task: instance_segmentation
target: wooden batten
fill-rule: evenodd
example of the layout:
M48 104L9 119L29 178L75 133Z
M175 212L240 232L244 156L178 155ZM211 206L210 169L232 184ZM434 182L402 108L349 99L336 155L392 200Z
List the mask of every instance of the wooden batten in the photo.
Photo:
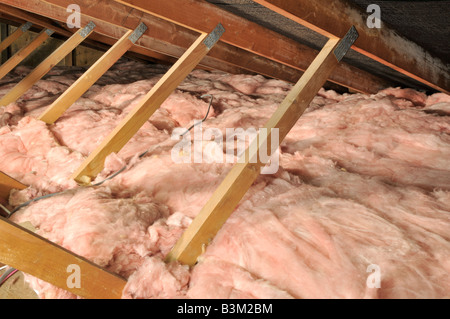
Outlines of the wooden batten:
M26 46L21 49L17 52L0 67L0 80L5 76L27 57L45 41L52 35L53 31L49 29L46 29L41 32L33 41Z
M39 116L39 119L49 124L53 123L78 99L116 62L120 59L145 31L147 27L143 23L134 31L130 30L124 34L120 40L113 46L99 59L68 89Z
M0 217L0 262L43 280L55 286L73 293L81 297L89 299L120 299L122 295L122 291L126 284L126 280L114 274L107 271L84 258L75 254L20 226L15 224L4 218ZM79 276L80 281L78 282L72 276Z
M19 98L29 89L46 74L58 63L63 59L85 39L92 32L95 26L92 22L84 28L75 33L40 64L29 74L23 79L10 91L0 100L0 107L5 106L16 101Z
M142 100L98 147L89 156L81 166L71 177L80 183L88 183L100 173L104 166L104 162L107 156L114 152L119 152L122 148L137 132L141 127L160 106L195 67L217 42L224 31L223 27L220 23L209 35L205 33L200 35L192 45L158 82Z
M243 155L243 160L239 160L234 166L190 225L180 238L166 258L167 263L174 260L193 266L205 248L213 239L216 234L221 228L260 173L261 168L267 163L258 156L260 147L266 146L270 155L275 151L271 149L272 129L278 129L278 146L280 144L326 81L329 75L338 64L340 60L350 47L357 35L352 28L350 34L341 41L337 38L330 39L266 124L265 127L268 133L264 136L260 133Z
M3 41L0 44L0 52L6 49L7 48L22 35L27 32L32 25L32 23L28 22L22 25L9 36Z

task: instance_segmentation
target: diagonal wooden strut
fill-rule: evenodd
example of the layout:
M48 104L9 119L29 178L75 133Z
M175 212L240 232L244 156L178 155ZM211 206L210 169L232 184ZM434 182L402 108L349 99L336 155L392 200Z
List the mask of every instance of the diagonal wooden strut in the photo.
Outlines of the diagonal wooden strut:
M130 30L113 46L99 59L68 89L42 113L38 119L50 124L54 123L74 102L79 98L121 57L128 51L147 28L145 24L141 24L135 31Z
M77 182L84 183L89 183L103 168L106 157L114 152L118 152L132 137L169 96L217 42L224 31L225 31L220 23L210 34L203 33L157 83L135 108L114 130L90 155L82 165L72 176Z
M259 148L266 144L269 154L273 153L271 140L273 129L279 129L279 145L294 125L325 82L327 78L357 38L356 31L353 27L341 41L337 38L330 39L266 124L264 128L268 131L266 136L259 134L242 156L244 160L240 160L236 163L212 196L180 238L166 258L167 262L175 260L191 266L195 264L204 247L208 245L234 210L242 198L258 176L262 167L266 164L257 156Z
M0 80L5 76L21 62L27 57L38 47L52 35L53 31L49 29L46 29L41 32L32 42L20 50L4 63L0 68Z
M0 106L6 106L11 103L16 101L19 98L39 80L46 74L75 48L92 32L95 26L91 21L87 26L74 34L57 49L29 74L23 79L10 91L0 100Z
M0 52L9 47L12 43L29 30L29 29L32 25L32 23L28 22L22 25L17 29L8 37L3 41L0 44Z
M81 297L92 299L120 299L122 295L122 291L126 284L126 280L114 274L107 271L84 258L73 253L20 226L0 217L0 262L43 280L57 287L64 289ZM72 275L80 275L80 280L79 285L74 285L70 277Z
M6 174L0 171L0 199L8 200L10 192L13 189L17 189L21 190L27 188L27 186L23 184L12 178Z

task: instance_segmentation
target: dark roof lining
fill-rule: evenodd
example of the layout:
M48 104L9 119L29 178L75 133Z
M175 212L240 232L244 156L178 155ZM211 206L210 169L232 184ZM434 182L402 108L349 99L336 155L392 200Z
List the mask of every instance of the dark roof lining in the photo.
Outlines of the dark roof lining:
M352 0L357 4L365 8L371 3L380 5L381 11L381 19L397 30L401 35L404 30L404 35L438 56L446 56L448 61L448 33L449 27L446 20L441 20L447 14L446 8L450 1L384 1L362 0ZM274 31L317 50L321 49L326 42L327 38L273 11L250 0L207 0L208 2ZM396 86L413 88L431 93L436 92L423 84L361 54L351 49L345 57L344 61L361 69L383 78L391 80ZM440 10L442 17L433 22L428 24L426 18L418 20L423 13L414 5L424 6L423 2L432 3L433 12ZM409 11L400 18L394 9L396 5L403 10L410 7ZM416 20L422 31L431 30L427 34L428 38L416 30ZM433 50L429 49L429 45L433 45ZM388 10L383 4L390 6ZM413 37L417 34L417 39ZM436 44L439 40L440 44Z
M365 11L369 4L376 4L380 6L381 12L381 20L386 22L400 34L421 46L429 52L448 63L450 58L450 46L449 42L450 34L449 12L450 8L450 1L445 0L423 1L418 0L412 1L398 1L351 0Z

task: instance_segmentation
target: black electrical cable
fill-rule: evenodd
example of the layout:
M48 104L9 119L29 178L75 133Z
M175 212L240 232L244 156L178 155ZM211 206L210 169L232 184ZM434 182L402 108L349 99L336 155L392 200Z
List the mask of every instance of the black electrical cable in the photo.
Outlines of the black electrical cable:
M184 133L180 135L183 136L187 133L193 128L197 125L205 121L207 118L209 114L211 106L212 106L213 99L213 95L209 94L205 94L207 95L203 95L199 98L203 98L209 96L211 98L210 101L207 112L205 116L202 120L195 123L184 132Z

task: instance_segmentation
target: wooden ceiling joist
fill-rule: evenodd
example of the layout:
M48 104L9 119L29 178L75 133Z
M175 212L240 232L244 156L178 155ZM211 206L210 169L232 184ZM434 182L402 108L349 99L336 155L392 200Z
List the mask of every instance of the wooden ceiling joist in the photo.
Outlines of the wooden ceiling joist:
M96 25L91 23L74 34L66 41L61 45L49 56L24 78L0 100L0 107L5 106L16 101L19 98L39 80L64 58L91 34Z
M82 14L97 19L119 26L134 28L140 20L149 26L149 30L141 40L140 45L148 47L171 56L178 57L182 55L170 53L180 47L186 49L186 42L190 44L199 32L207 32L220 22L228 29L229 27L241 43L220 42L215 47L200 64L204 66L208 64L213 68L227 72L235 73L223 68L230 65L254 73L295 83L319 52L243 19L210 5L205 12L204 8L196 13L197 3L178 3L178 1L151 1L143 3L147 5L168 7L179 13L183 12L187 17L196 23L201 23L201 28L197 26L188 28L178 20L176 24L166 17L158 18L155 14L144 8L130 7L128 2L125 6L112 0L103 0L94 2L85 0L43 0L47 2L65 8L71 3L78 4L82 10ZM360 92L373 93L392 84L389 82L352 66L342 63L336 69L330 77L329 81ZM0 0L2 2L16 2L11 0ZM210 60L216 61L215 65L211 65ZM201 2L201 6L210 4ZM18 0L19 3L25 0Z
M114 274L107 271L84 258L69 251L60 246L55 244L23 227L19 226L4 218L0 217L0 261L5 264L43 280L55 286L73 293L81 297L89 299L120 299L122 295L122 291L126 284L126 280Z
M401 35L384 23L380 29L368 27L366 20L369 15L348 1L344 0L335 0L331 2L327 0L252 0L278 13L327 37L335 36L339 37L344 35L349 26L354 25L357 29L360 36L353 49L397 71L439 91L450 93L450 66L415 43Z

